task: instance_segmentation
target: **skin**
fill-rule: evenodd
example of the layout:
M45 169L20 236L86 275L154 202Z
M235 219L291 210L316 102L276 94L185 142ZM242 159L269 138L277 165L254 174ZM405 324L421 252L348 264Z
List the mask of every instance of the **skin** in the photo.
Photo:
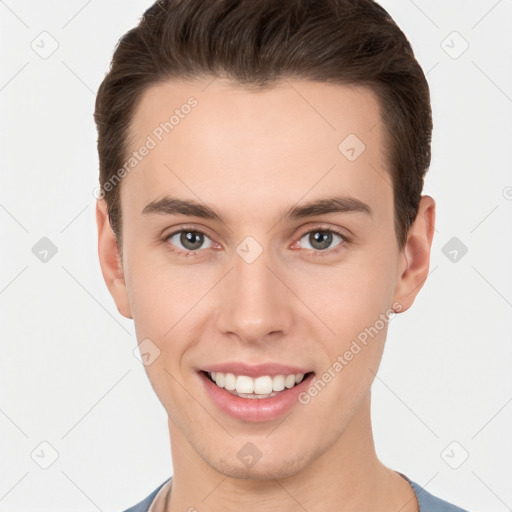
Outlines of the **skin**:
M320 377L349 347L358 334L398 303L402 312L408 310L427 277L435 217L435 201L423 195L404 249L399 251L394 226L393 196L384 148L385 128L380 120L378 101L368 88L285 80L265 91L245 91L228 80L219 78L211 81L166 82L145 91L131 123L132 149L140 147L153 130L192 95L199 103L121 182L122 255L108 221L105 200L97 201L98 247L103 276L121 315L134 320L138 342L149 337L161 353L146 369L151 384L168 414L173 466L172 494L156 510L223 510L338 511L370 510L411 512L419 510L415 495L406 480L377 460L371 426L371 386L379 366L387 333L387 325L306 405L296 404L288 416L260 424L236 420L219 411L206 394L195 370L207 364L234 360L252 363L275 361L311 368ZM331 213L290 221L280 220L284 208L335 195L350 195L371 206L373 216L360 212ZM185 215L141 214L145 205L166 195L199 201L222 214L223 222ZM165 238L180 229L201 228L208 235L198 250L182 245L178 236ZM356 134L367 148L354 162L349 161L337 148L348 134ZM250 235L262 246L262 254L249 265L235 250ZM308 234L317 230L339 229L350 241L335 236L323 251ZM248 441L261 451L261 459L249 470L236 455Z

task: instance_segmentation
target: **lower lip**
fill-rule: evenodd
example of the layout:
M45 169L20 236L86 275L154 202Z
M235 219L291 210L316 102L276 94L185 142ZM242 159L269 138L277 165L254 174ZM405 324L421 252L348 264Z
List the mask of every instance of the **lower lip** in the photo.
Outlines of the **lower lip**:
M298 395L307 389L315 374L311 373L302 381L292 388L283 390L273 397L258 399L251 399L239 397L234 395L212 382L205 373L201 371L199 375L204 384L206 391L211 399L221 411L234 418L251 422L260 422L272 420L279 417L289 411L294 405L298 404Z

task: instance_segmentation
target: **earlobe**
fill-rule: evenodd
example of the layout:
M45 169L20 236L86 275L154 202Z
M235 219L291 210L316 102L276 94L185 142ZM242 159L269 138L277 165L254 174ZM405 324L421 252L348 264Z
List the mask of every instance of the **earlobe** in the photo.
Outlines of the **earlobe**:
M103 277L120 313L127 318L133 319L130 307L123 269L118 244L110 224L106 201L103 199L98 199L96 205L96 218L98 233L98 252L100 265Z
M401 272L398 278L395 290L394 300L402 305L401 312L406 311L413 303L415 298L424 284L429 272L430 258L430 254L435 226L435 202L433 198L429 196L422 196L415 221L410 228L408 234L407 241L402 251L401 257L403 262Z

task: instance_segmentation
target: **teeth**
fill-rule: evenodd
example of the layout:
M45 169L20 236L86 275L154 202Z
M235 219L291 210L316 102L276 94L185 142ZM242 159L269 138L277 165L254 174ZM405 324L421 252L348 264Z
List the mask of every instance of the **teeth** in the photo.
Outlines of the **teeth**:
M274 391L282 391L285 387L285 378L283 375L279 375L272 378L272 387Z
M288 375L285 379L285 386L286 388L290 388L294 386L295 384L295 375Z
M226 375L225 373L224 385L225 389L231 391L236 389L236 383L237 379L235 375L231 373L227 373Z
M249 394L253 393L254 389L254 380L247 376L238 376L236 379L236 389L237 393L242 393ZM220 377L218 373L216 381L218 386L223 387L219 382L218 378Z
M225 374L219 373L220 372L216 373L216 382L219 387L223 388L225 384Z
M218 386L239 395L263 395L260 397L274 396L275 392L279 392L287 388L291 388L303 380L305 374L278 375L273 377L269 376L261 376L254 379L248 376L242 375L237 376L231 373L208 372L212 379Z

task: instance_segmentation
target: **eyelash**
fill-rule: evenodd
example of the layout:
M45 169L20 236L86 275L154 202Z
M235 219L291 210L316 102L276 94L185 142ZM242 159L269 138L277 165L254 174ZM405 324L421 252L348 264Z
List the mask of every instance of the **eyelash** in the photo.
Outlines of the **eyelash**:
M330 255L335 254L341 250L346 245L351 243L351 240L343 233L335 229L320 225L312 229L305 231L299 236L297 240L302 239L305 235L316 232L322 232L337 235L343 240L333 249L317 250L311 249L307 249L307 251L311 252L313 257L322 257L326 255ZM168 240L175 235L184 232L188 232L199 233L208 238L210 238L206 232L196 227L189 226L185 226L177 230L172 232L164 237L163 241L167 243L167 247L173 254L182 255L185 257L196 257L201 251L201 249L195 250L178 250L171 248L171 244Z

